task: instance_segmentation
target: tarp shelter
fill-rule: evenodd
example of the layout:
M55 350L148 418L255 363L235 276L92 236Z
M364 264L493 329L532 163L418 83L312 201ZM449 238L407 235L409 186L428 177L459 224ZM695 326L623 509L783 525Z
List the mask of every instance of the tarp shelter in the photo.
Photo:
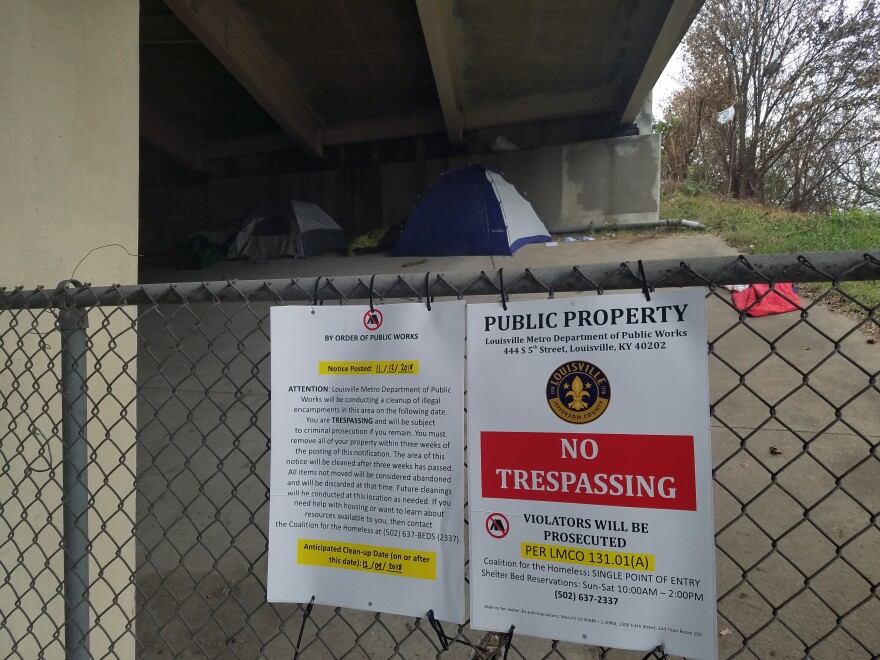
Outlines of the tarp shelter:
M393 252L394 256L495 255L511 255L527 243L546 242L551 240L548 230L527 200L497 172L479 165L470 165L445 172L438 183L432 187L414 209Z
M256 262L284 256L302 258L333 250L344 250L347 244L347 240L340 226L321 208L312 203L288 199L262 206L248 216L230 248L229 258L247 257Z

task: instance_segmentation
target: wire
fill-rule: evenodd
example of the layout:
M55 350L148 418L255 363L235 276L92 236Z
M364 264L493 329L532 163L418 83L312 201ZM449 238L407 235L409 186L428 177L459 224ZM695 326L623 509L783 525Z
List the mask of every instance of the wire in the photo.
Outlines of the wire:
M111 243L92 248L77 264L70 276L69 280L73 280L77 270L88 257L94 252L101 249L111 247L118 247L125 251L129 256L136 257L143 257L144 255L132 253L124 246L118 243Z
M47 467L43 469L38 469L31 466L31 472L42 473L48 472L53 469L53 463L54 463L51 450L51 445L46 437L39 428L33 426L33 432L41 437L43 441L43 446L45 447L48 454L48 459L45 455L41 454L40 457L46 463Z
M294 660L298 660L301 648L301 644L306 624L309 618L315 602L315 596L313 595L310 600L305 609L300 630L299 633L296 644L296 650L294 656Z

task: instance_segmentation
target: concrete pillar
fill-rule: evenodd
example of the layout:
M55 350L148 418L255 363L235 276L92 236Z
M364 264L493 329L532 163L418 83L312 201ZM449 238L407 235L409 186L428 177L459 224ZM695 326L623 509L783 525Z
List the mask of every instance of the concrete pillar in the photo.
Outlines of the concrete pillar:
M659 220L660 138L658 133L544 147L537 149L451 159L381 165L384 222L395 225L405 221L421 194L440 179L441 173L447 169L470 163L479 163L497 169L528 198L551 232L560 233L589 231L597 227L655 222Z
M92 248L116 242L137 253L138 193L138 65L139 3L125 0L0 0L0 255L0 286L53 287L76 270L76 278L99 285L137 282L137 260L118 247L104 248L86 257ZM5 503L0 523L0 571L9 577L0 589L6 623L0 637L0 656L63 657L64 601L58 589L63 573L60 444L59 339L53 312L0 313L0 361L11 359L0 373L0 442L8 469L0 477L0 497ZM134 491L135 346L129 310L110 313L90 311L89 400L90 487L94 500L89 519L92 538L90 599L91 615L91 652L94 657L135 657L134 630L125 626L134 616L134 589L130 581L135 559L132 530L135 513ZM51 465L51 471L29 473Z
M639 130L639 135L650 135L653 131L653 105L652 101L653 95L653 91L650 91L643 102L639 113L635 122Z
M552 231L567 232L588 230L594 227L649 223L659 221L660 157L660 134L650 134L594 141L564 146L564 163L561 210L558 220L548 223Z

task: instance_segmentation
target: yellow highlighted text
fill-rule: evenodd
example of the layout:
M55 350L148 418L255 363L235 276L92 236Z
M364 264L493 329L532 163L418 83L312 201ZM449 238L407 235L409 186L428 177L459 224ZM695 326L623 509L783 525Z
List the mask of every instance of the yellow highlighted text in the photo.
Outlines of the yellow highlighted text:
M636 571L655 572L655 557L651 554L643 554L601 551L587 548L572 547L523 542L521 546L521 555L523 559L562 563Z
M417 375L419 371L419 362L415 360L386 360L382 361L320 361L318 368L319 375Z
M297 564L336 568L431 580L436 580L437 558L434 552L338 542L306 539L300 539L298 543Z

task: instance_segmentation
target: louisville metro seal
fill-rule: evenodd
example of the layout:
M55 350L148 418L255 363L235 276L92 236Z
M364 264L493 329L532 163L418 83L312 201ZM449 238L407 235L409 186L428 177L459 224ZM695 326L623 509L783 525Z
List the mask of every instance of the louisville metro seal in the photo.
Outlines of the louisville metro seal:
M546 385L546 396L551 409L560 418L570 423L581 424L593 421L603 414L607 408L610 400L610 385L604 372L593 364L583 361L571 361L563 364L553 371Z

